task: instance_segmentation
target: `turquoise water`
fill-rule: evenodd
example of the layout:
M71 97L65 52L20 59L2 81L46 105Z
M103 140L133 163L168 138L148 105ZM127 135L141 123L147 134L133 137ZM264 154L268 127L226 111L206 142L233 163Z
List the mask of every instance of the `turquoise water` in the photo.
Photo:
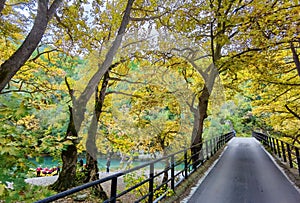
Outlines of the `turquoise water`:
M62 163L56 160L55 160L51 157L42 157L44 158L39 158L39 162L35 159L33 158L29 160L35 164L35 167L41 166L43 168L47 167L50 168L60 166L62 165ZM112 159L111 162L110 166L110 170L114 171L115 170L120 170L120 160L114 159ZM98 166L100 171L105 171L106 169L106 161L108 160L99 158L97 159L98 163ZM133 161L132 163L132 167L138 166L142 164L147 163L147 161ZM163 162L159 162L155 164L155 168L159 169L163 169L164 168L164 164ZM126 166L126 162L125 162L122 168L124 169ZM85 165L86 162L86 159L82 158ZM80 159L79 157L78 162Z

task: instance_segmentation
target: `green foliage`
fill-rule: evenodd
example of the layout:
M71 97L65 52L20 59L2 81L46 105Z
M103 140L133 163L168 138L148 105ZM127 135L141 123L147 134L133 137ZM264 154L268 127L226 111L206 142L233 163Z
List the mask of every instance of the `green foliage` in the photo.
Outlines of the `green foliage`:
M16 94L11 95L5 95L0 98L1 103L0 110L1 111L0 118L0 155L1 159L0 168L1 174L6 176L6 178L3 177L2 181L12 181L12 178L17 177L19 173L23 173L29 168L27 159L26 155L33 155L36 153L34 149L38 142L35 136L39 133L38 125L38 121L34 117L34 115L30 115L31 110L32 106L28 101L28 97L20 97Z
M141 171L139 175L137 172L129 173L124 176L124 182L126 186L125 190L126 189L128 189L133 186L147 179L147 176L145 175L145 171ZM149 189L149 183L147 182L141 186L131 191L131 193L135 195L137 197L141 197L146 194L148 193Z
M124 182L126 186L125 189L128 189L135 185L136 185L148 179L148 176L144 174L146 174L147 173L143 170L141 171L129 173L124 176ZM136 199L137 199L145 195L149 192L149 183L147 180L147 182L140 186L132 190L131 193L135 195ZM171 188L163 186L155 191L154 194L154 199L158 198L163 195L166 194L166 196L170 196L174 194L174 192ZM156 179L154 182L153 187L155 189L161 184L159 180Z
M4 182L0 182L0 201L2 200L8 203L19 202L24 202L28 203L43 199L47 197L55 194L55 192L50 190L46 187L30 185L24 183L24 178L14 179L13 185L14 189L8 189L5 187L8 185Z
M231 100L226 101L221 107L218 113L209 115L205 122L204 138L208 139L212 137L227 133L233 130L235 130L238 136L244 137L248 137L252 135L252 130L257 127L262 125L262 122L257 116L253 115L253 109L251 100L239 94L235 94L237 95ZM265 129L269 129L269 126L265 125Z
M250 100L253 108L252 115L257 118L255 124L255 129L289 138L288 141L292 143L299 143L299 128L297 127L299 124L299 119L295 115L299 114L299 98L298 94L299 90L297 70L295 68L295 63L291 57L289 51L280 49L275 51L272 50L264 52L257 56L260 63L250 63L247 70L245 70L238 72L238 76L245 81L241 84L246 84L240 88ZM280 48L284 49L285 44Z

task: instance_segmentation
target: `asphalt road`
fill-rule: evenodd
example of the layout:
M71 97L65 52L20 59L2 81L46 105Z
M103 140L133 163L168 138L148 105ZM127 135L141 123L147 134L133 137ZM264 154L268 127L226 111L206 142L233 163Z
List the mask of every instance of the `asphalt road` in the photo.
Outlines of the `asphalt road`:
M218 162L203 181L189 200L188 203L269 203L300 203L300 194L275 165L270 158L261 147L259 143L253 138L234 138L229 142L228 147Z

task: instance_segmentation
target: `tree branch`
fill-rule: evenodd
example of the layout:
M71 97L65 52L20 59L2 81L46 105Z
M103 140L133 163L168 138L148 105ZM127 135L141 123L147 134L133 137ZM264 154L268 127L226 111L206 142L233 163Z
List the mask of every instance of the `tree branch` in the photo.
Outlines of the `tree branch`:
M49 53L56 51L59 51L57 49L54 49L50 50L39 53L39 50L37 55L38 56L36 56L33 58L28 61L33 61L33 62L41 56L41 55Z
M0 15L1 13L4 8L4 7L6 0L0 0Z
M286 103L285 107L290 113L300 120L300 115L299 115L291 109L289 108L287 104Z
M25 39L22 44L12 56L10 56L8 60L1 64L0 69L0 90L1 92L11 79L19 70L25 63L30 57L40 42L44 34L48 24L53 14L58 7L62 0L55 0L51 6L51 11L48 11L48 1L39 0L38 5L37 14L32 28L30 32Z
M294 88L290 88L286 90L278 95L274 96L276 97L272 99L268 104L269 104L276 101L278 98L282 96Z
M197 110L194 106L195 98L196 98L196 94L194 94L192 99L192 103L191 104L187 102L189 101L186 101L186 103L189 107L191 112L196 113L196 109Z
M299 77L300 77L300 63L298 55L294 46L293 42L290 42L290 47L293 54L293 59L297 69Z
M5 94L14 92L19 93L27 93L31 95L32 94L39 92L41 92L41 90L35 90L31 91L19 89L15 89L17 90L12 90L4 91L0 92L0 94Z
M75 102L74 92L73 88L72 90L67 80L67 77L65 77L65 82L67 86L68 91L73 103Z
M59 24L66 29L67 33L71 40L72 44L73 44L74 41L69 27L62 22L60 18L56 13L54 16L58 23Z
M261 82L266 82L267 83L279 85L288 86L300 86L300 83L286 83L274 81L261 80Z
M56 10L62 2L62 0L54 0L49 9L48 8L47 16L48 14L48 19L50 20L56 12Z
M171 51L175 51L180 52L188 51L189 53L189 55L187 56L182 55L181 57L185 58L200 74L205 81L206 81L206 80L208 76L205 72L200 69L195 63L196 60L194 59L196 54L197 50L192 50L194 49L188 47L183 49L172 48ZM202 58L205 58L211 55L205 55L197 58L196 59L198 60ZM192 59L189 58L189 56L193 56L191 57Z
M127 93L116 91L110 91L106 93L106 95L113 94L118 94L132 97L141 98L143 98L141 96L137 95L135 95Z
M143 82L139 82L131 81L124 79L117 78L113 77L110 77L111 80L125 82L132 84L146 84Z
M147 16L140 18L130 17L130 20L133 21L139 22L142 21L148 21L160 18L167 13L169 13L167 11L157 16L145 17Z

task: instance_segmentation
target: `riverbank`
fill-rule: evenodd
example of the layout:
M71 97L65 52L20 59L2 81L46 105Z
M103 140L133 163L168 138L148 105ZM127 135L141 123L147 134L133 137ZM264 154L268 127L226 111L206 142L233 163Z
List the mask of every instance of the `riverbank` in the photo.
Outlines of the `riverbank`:
M43 186L47 186L52 184L57 180L58 176L47 176L45 177L39 177L29 178L25 180L26 183L34 185ZM141 177L143 173L146 177L149 177L149 170L140 170L135 173L131 173L131 174L135 174L130 178L129 182L134 181L131 183L136 184L136 179ZM140 194L136 191L127 194L121 197L120 196L120 201L127 203L132 202L132 199L136 199L136 193L139 197ZM118 178L118 185L117 187L118 191L124 191L128 182L126 183L124 180L124 176L122 176ZM101 184L106 194L110 194L111 185L111 181L107 181L107 182ZM114 174L119 172L121 171L114 171L109 173L103 172L99 172L99 174L100 178L104 178L106 177ZM73 200L74 196L72 197L67 197L55 202L60 203L69 202L73 202ZM155 182L157 183L161 183L163 176L163 174L162 174L155 178ZM82 191L84 192L80 192L75 195L76 200L77 196L86 195L86 192ZM156 169L155 174L156 174L162 171L161 170L157 170ZM179 179L184 178L182 177L184 176L180 175ZM171 171L169 171L169 178L171 174ZM175 171L175 174L179 172Z
M25 179L25 182L29 184L41 186L47 186L53 184L58 178L58 176L45 176L43 177L39 177L29 178ZM112 172L108 173L104 172L99 172L100 179L101 178L102 178L106 177L115 173L118 173L116 172Z

